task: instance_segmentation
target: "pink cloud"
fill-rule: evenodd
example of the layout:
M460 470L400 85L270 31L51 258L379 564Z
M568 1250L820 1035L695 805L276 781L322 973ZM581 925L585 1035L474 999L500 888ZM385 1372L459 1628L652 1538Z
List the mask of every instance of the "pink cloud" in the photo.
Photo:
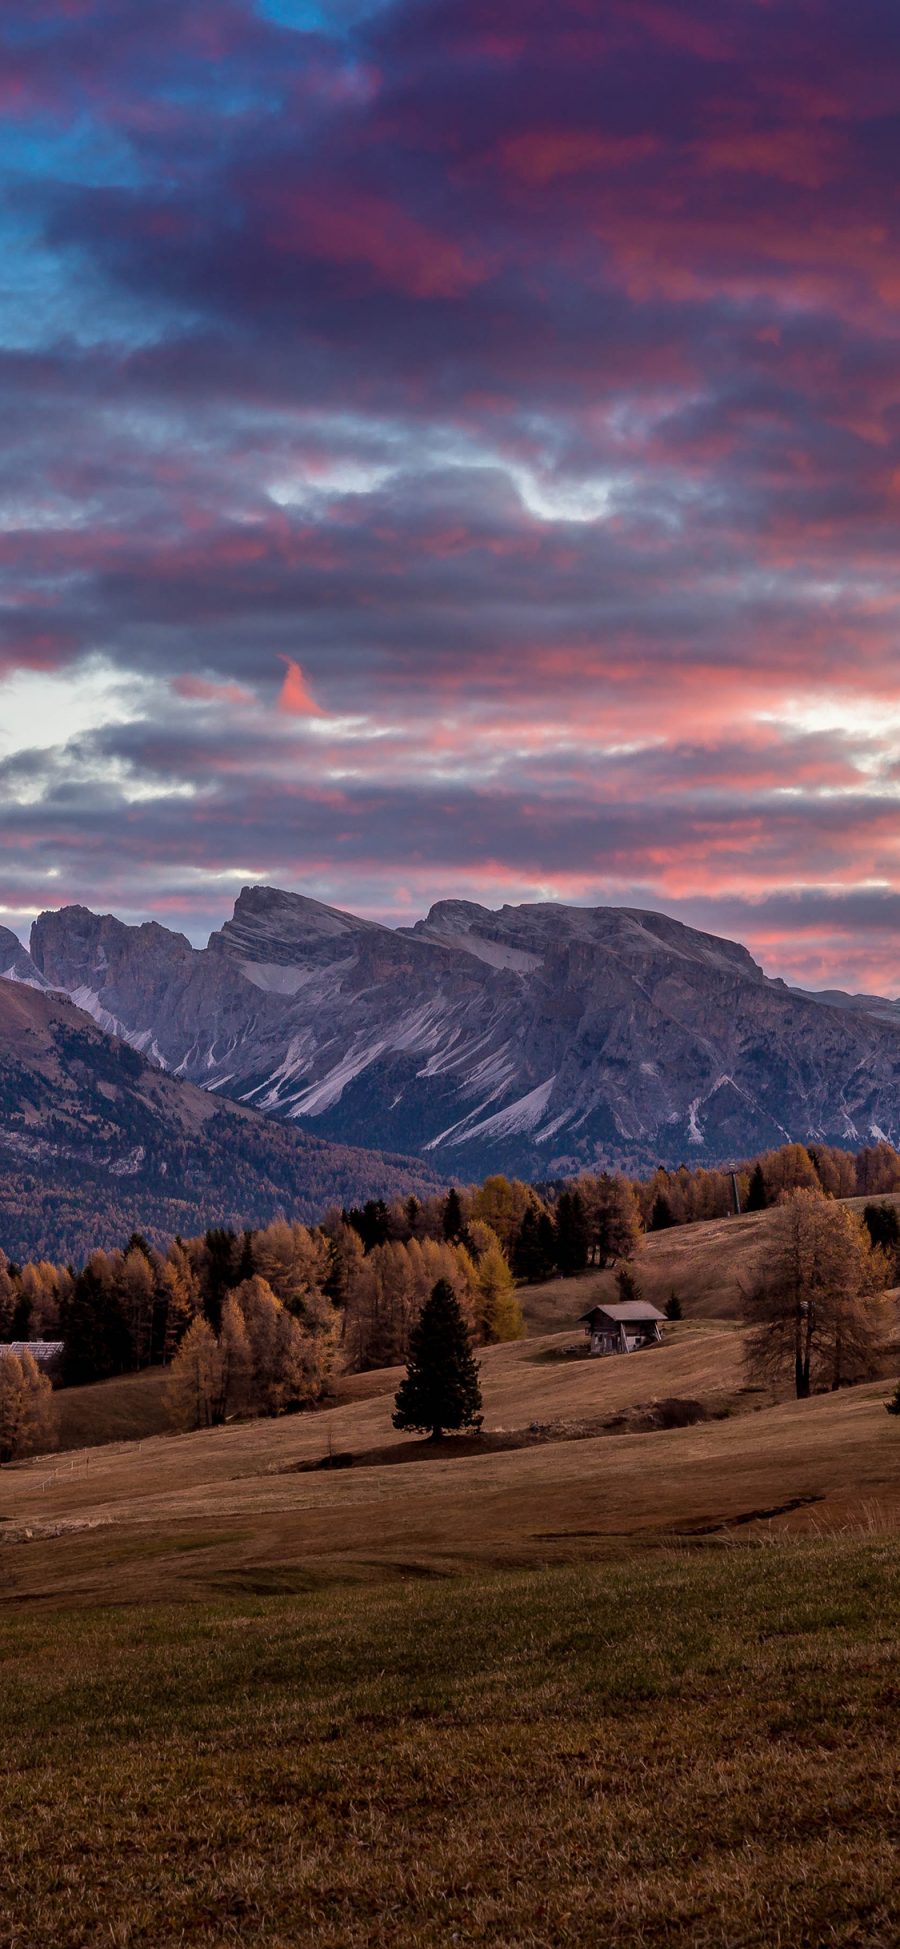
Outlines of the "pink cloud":
M277 709L281 714L293 716L323 718L326 714L313 698L300 665L292 659L282 655L280 660L286 665L286 673L278 696Z
M252 707L256 701L254 693L246 687L236 683L216 683L186 674L172 680L172 689L180 697L187 700L229 704L241 707Z
M338 265L367 267L382 284L418 299L461 297L486 276L487 265L483 250L468 248L430 228L386 198L365 191L335 192L330 199L323 191L269 190L268 240L275 249L292 253L301 251Z
M501 161L509 173L528 183L543 186L558 178L604 167L611 168L642 159L654 153L658 146L657 139L650 134L628 137L608 135L595 131L558 128L531 131L507 139L500 148Z

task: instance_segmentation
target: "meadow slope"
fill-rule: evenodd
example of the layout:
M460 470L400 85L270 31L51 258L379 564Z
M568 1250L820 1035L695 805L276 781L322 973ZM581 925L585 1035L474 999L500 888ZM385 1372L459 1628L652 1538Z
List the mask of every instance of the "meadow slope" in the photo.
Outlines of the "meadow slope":
M0 1477L0 1574L8 1595L63 1593L86 1602L207 1593L263 1579L377 1578L402 1572L568 1560L682 1535L767 1524L827 1528L870 1517L892 1522L900 1510L896 1426L885 1414L883 1381L798 1404L743 1390L740 1335L731 1323L675 1327L663 1347L621 1360L593 1361L565 1357L570 1338L549 1337L484 1352L485 1444L462 1439L437 1449L394 1432L390 1419L397 1370L350 1380L345 1401L326 1412L122 1444L19 1463ZM692 1426L635 1433L651 1403L695 1399L714 1417ZM354 1467L326 1466L350 1452Z
M897 1820L900 1426L884 1413L884 1381L799 1403L746 1388L737 1323L695 1320L668 1327L663 1346L625 1359L579 1359L577 1334L545 1334L482 1353L485 1434L432 1447L394 1432L389 1418L399 1369L345 1378L334 1406L316 1413L40 1457L0 1471L0 1740L0 1943L21 1949L367 1949L375 1939L390 1949L581 1949L586 1943L648 1949L894 1949L900 1933ZM708 1418L644 1433L653 1405L678 1400ZM125 1383L108 1383L107 1422L123 1411ZM158 1404L159 1375L128 1382Z
M642 1295L662 1312L672 1292L677 1294L689 1319L738 1319L743 1294L765 1266L777 1220L774 1209L677 1226L643 1236L636 1259L636 1269ZM561 1279L521 1289L520 1296L529 1330L542 1333L561 1329L598 1300L616 1298L615 1270L610 1269L572 1279ZM869 1198L856 1198L844 1201L861 1215ZM900 1195L890 1194L871 1201L900 1206Z

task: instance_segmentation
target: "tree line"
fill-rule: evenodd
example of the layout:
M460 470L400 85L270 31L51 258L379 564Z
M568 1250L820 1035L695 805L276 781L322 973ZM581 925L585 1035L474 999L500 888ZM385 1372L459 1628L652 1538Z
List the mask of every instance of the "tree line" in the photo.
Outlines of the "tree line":
M281 1412L319 1399L337 1362L349 1372L405 1362L424 1305L440 1281L450 1287L474 1344L514 1339L524 1331L517 1287L613 1264L632 1282L632 1263L644 1233L726 1214L734 1208L731 1173L683 1166L639 1182L605 1172L539 1188L495 1173L479 1185L331 1210L315 1227L282 1218L252 1231L217 1227L159 1249L135 1232L122 1249L92 1251L80 1270L45 1259L17 1266L0 1252L0 1343L59 1338L64 1342L63 1384L76 1385L160 1365L174 1369L173 1417L183 1423L193 1397L198 1425L207 1425L238 1411ZM875 1202L900 1188L900 1155L882 1142L855 1155L824 1146L789 1144L740 1166L736 1174L741 1206L754 1211L803 1193L831 1211L833 1230L850 1217L836 1201L861 1191L872 1195L864 1215L874 1259L850 1288L861 1306L896 1276L900 1229L893 1205ZM812 1311L806 1308L795 1354L801 1385L818 1386L830 1360L836 1386L855 1372L870 1337L854 1319L838 1318L823 1270ZM789 1280L785 1265L746 1302L761 1368L791 1335L772 1326L777 1293L800 1292L802 1282ZM44 1413L29 1376L6 1367L2 1376L19 1429L37 1428ZM278 1349L279 1375L260 1351L265 1336Z

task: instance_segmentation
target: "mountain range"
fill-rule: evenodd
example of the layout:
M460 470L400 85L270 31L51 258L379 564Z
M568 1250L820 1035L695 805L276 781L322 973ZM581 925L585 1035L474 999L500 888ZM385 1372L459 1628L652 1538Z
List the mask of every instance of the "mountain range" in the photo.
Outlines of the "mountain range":
M77 906L42 914L33 925L29 954L12 934L0 933L0 973L39 989L63 991L98 1024L170 1074L331 1141L416 1155L446 1178L472 1179L495 1169L543 1180L591 1167L724 1162L790 1140L856 1144L900 1136L900 1003L874 997L797 991L766 975L746 948L642 909L535 904L488 909L466 901L442 901L412 927L392 928L339 911L300 894L255 885L241 891L231 919L201 948L153 921L135 927Z
M16 980L0 980L0 1245L10 1259L65 1258L80 1264L94 1247L124 1243L135 1228L160 1242L178 1232L188 1236L212 1225L262 1225L282 1211L305 1220L319 1217L330 1204L355 1203L396 1192L426 1195L441 1185L427 1165L332 1144L172 1077L99 1028L65 996L41 989L20 965Z

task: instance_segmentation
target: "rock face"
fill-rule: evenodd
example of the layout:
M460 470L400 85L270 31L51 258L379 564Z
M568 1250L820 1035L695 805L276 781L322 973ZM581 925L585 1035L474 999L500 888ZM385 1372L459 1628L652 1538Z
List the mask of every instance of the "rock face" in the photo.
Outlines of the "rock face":
M167 1074L100 1029L64 995L40 992L33 980L0 980L0 1246L11 1259L48 1256L81 1262L96 1245L123 1244L135 1227L160 1241L178 1231L188 1235L214 1224L262 1224L282 1211L303 1219L317 1218L331 1203L355 1203L397 1191L426 1195L440 1186L437 1176L419 1162L339 1146L270 1119Z
M31 956L13 932L5 927L0 927L0 977L31 987L46 989L48 985L34 963Z
M97 1021L176 1074L347 1143L419 1153L447 1175L470 1178L496 1168L544 1178L588 1166L723 1161L790 1139L851 1144L900 1135L900 1011L878 998L806 995L767 978L746 949L659 915L628 909L529 905L492 912L469 902L442 901L416 926L395 931L276 889L255 886L242 891L231 919L202 951L155 923L133 928L75 907L40 916L31 935L34 976L71 994Z

